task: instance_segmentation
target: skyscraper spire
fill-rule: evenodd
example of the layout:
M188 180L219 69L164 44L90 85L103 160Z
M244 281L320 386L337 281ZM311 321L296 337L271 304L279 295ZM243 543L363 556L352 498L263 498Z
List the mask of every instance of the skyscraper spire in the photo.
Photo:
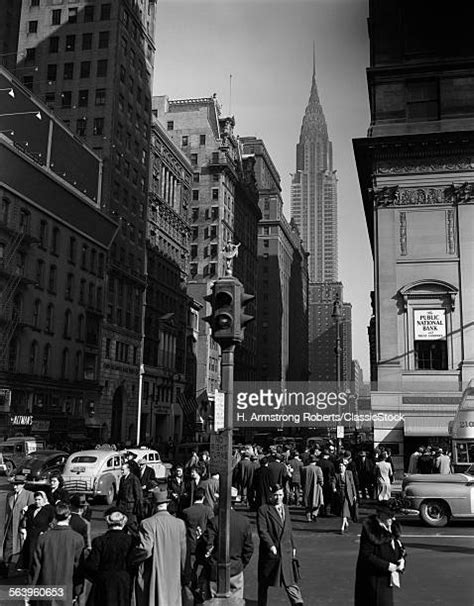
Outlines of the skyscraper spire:
M313 85L315 82L315 42L313 39L313 70L312 79Z
M308 102L302 124L301 136L305 135L309 136L313 135L317 132L323 132L327 135L327 128L325 119L319 97L316 79L315 41L313 41L313 61L312 80L310 96Z

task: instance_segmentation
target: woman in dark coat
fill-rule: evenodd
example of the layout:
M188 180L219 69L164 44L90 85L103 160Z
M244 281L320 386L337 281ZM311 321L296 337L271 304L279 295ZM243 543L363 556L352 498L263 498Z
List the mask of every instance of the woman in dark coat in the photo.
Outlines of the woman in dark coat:
M46 495L43 491L38 491L34 493L34 499L35 503L29 506L23 518L22 526L26 531L26 538L23 547L21 561L21 567L29 571L33 561L33 557L40 534L47 531L51 523L55 517L55 511L53 506L49 504Z
M92 549L84 564L84 575L93 583L87 602L87 606L129 606L131 598L131 571L129 562L132 550L134 546L132 536L123 530L127 521L127 516L116 508L112 508L106 518L108 530L105 534L95 538L92 542Z
M172 468L170 476L168 479L168 493L171 500L168 506L168 510L171 514L179 516L183 509L183 502L185 491L184 468L180 465L176 465Z
M352 472L348 470L343 462L339 462L339 471L335 476L335 490L337 498L338 508L340 513L342 522L341 529L341 534L343 534L345 530L349 525L348 518L352 517L357 499L357 492Z
M52 505L56 505L60 501L69 504L70 500L69 494L64 487L64 482L62 476L59 474L55 474L50 477L51 490L49 496L49 501Z
M393 606L393 587L399 585L399 573L403 572L405 565L405 550L400 540L401 530L399 523L394 520L394 514L386 504L379 504L377 508L377 513L365 519L362 528L359 553L356 570L355 597L354 606Z

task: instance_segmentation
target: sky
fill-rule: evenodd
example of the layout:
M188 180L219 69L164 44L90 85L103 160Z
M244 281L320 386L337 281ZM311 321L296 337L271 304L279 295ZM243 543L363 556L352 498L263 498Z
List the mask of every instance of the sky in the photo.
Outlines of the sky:
M333 161L338 178L339 277L344 286L344 300L352 304L353 358L358 359L368 380L369 362L367 328L370 317L370 292L373 286L373 267L351 139L366 136L370 120L365 69L369 66L369 45L367 25L368 0L160 0L157 5L157 21L154 95L167 95L170 99L208 97L216 92L224 115L235 115L234 134L262 138L281 177L286 218L290 220L290 174L295 171L296 151L303 115L310 95L314 41L316 52L316 77L320 99L326 117L329 137L333 144Z

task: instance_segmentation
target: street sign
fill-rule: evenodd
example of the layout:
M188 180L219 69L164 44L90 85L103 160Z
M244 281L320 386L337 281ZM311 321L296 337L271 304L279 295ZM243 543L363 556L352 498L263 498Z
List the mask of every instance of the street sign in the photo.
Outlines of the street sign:
M337 439L341 439L344 438L344 426L337 426L336 429L336 437Z
M217 434L211 434L210 439L210 467L212 473L218 473L224 476L227 472L227 462L230 456L230 438L229 431Z
M214 430L218 431L225 428L225 393L215 390L214 395Z

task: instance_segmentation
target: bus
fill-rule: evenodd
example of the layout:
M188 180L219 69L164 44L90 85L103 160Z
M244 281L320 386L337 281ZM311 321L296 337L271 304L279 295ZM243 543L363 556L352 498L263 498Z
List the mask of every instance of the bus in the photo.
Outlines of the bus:
M469 467L474 465L474 380L470 380L462 395L460 404L453 420L450 424L450 434L452 439L453 459L454 472L465 472Z

